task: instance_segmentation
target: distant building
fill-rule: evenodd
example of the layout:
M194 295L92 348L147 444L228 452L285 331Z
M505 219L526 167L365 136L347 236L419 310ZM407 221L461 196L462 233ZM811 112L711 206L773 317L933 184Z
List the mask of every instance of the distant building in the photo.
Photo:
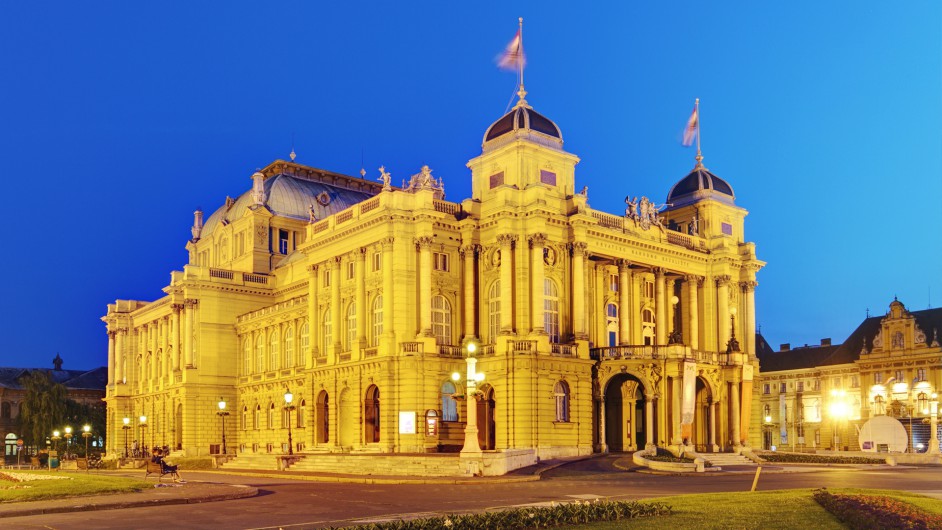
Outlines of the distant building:
M25 393L20 383L22 377L34 371L41 371L49 373L53 381L64 385L68 392L68 398L80 404L103 407L107 380L107 367L101 367L90 370L62 370L62 358L57 354L53 362L53 368L12 368L0 367L0 432L3 436L5 460L16 460L16 443L22 434L18 430L17 423ZM72 426L78 429L82 426Z
M166 295L152 302L117 300L103 317L109 334L108 437L111 453L120 453L124 417L146 445L169 445L191 456L220 451L222 422L216 413L220 397L229 402L228 450L242 456L295 453L313 466L328 453L420 453L460 450L469 411L476 411L484 474L496 474L546 458L686 443L703 451L733 450L748 438L755 359L755 274L764 264L744 237L746 210L736 204L732 187L698 162L658 201L626 185L598 193L629 194L626 213L611 214L591 208L587 188L575 185L578 157L564 150L561 130L522 99L484 132L481 154L469 161L472 194L459 202L445 201L444 183L426 166L394 187L382 167L379 183L278 159L252 176L252 188L224 203L205 220L197 210L184 271L172 272ZM476 343L477 367L486 377L467 392L464 355ZM294 393L293 410L284 408L287 389Z
M938 408L938 394L942 385L942 350L938 337L942 329L942 308L909 311L895 298L885 316L866 318L842 344L832 344L830 339L823 339L819 345L792 348L785 343L775 352L761 337L757 345L760 368L759 383L756 387L753 447L769 448L773 445L784 450L830 449L851 450L881 450L873 440L859 438L860 429L872 418L883 416L896 419L906 434L906 450L912 452L914 443L916 452L940 451L937 431L933 449L931 427Z

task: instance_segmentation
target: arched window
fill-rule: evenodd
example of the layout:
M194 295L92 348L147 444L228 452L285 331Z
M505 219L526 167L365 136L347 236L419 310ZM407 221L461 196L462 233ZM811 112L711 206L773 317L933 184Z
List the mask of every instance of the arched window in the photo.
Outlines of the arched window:
M317 418L315 428L315 441L318 443L325 443L329 442L329 397L326 391L321 391L318 395L317 399L316 412Z
M444 383L441 388L442 418L443 421L454 422L458 421L458 416L457 403L453 396L456 392L456 386L450 381Z
M332 331L332 312L330 307L328 304L325 308L323 316L323 346L322 353L325 354L329 351L333 342Z
M557 286L553 280L546 278L544 281L544 330L549 336L550 343L558 343L560 338L559 321L559 299Z
M372 334L370 338L370 346L374 347L378 345L379 340L383 333L383 295L379 295L374 298L372 309Z
M251 343L248 337L243 342L243 375L251 375L252 359L252 354Z
M277 329L270 334L269 341L270 369L273 370L278 370L280 361L280 334Z
M447 299L441 295L437 295L432 298L431 308L432 310L432 332L436 339L436 344L443 344L447 345L452 343L451 310L451 306Z
M297 414L296 427L300 429L304 428L306 424L306 400L302 399L299 404L297 408Z
M242 410L241 419L241 427L242 431L247 430L248 426L248 410L247 406L244 405Z
M501 310L501 302L500 295L501 291L500 282L499 280L493 283L489 291L488 298L488 322L489 340L493 343L500 332Z
M570 397L568 384L564 381L558 381L554 388L555 401L556 405L556 422L569 422L569 405Z
M268 412L267 425L268 429L274 429L275 406L274 403L270 403Z
M307 354L309 356L310 348L309 327L306 321L300 327L300 352L299 358L306 358Z
M886 415L886 410L885 401L882 395L876 395L874 399L874 415Z
M259 430L261 427L261 407L259 403L255 408L255 412L253 420L253 426L255 430Z
M265 370L265 356L264 333L258 333L256 340L256 364L257 362L256 371L258 373L263 373Z
M929 412L929 404L928 397L925 392L920 392L917 397L917 413L921 413L926 416Z
M295 364L294 339L294 326L290 322L287 327L287 331L285 333L284 366L287 367L293 367Z
M344 350L348 351L352 350L357 338L357 322L356 303L352 302L348 306L346 317L346 328Z

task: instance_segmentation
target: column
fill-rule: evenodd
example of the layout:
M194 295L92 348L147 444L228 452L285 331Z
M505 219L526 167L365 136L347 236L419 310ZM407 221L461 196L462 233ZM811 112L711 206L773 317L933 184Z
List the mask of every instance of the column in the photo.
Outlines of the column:
M698 289L701 277L694 275L687 275L686 278L688 289L688 312L689 334L687 338L687 342L692 349L697 350L699 347L699 318Z
M642 332L641 303L642 298L641 293L641 285L644 277L640 274L631 274L629 278L631 285L630 328L631 332L630 337L630 344L643 344Z
M624 345L633 344L630 341L630 319L634 319L635 316L631 309L631 304L630 300L632 292L630 262L627 260L621 259L617 261L619 273L619 344Z
M180 336L180 314L183 308L183 304L172 304L172 319L171 324L172 328L171 333L172 349L173 353L172 358L172 370L175 372L180 370L181 351Z
M678 316L676 304L673 303L673 298L675 295L676 278L666 279L666 287L664 297L667 314L667 320L669 323L668 342L670 342L669 336L676 331L676 327L678 323Z
M330 272L331 301L330 308L331 312L332 340L333 344L326 345L334 355L341 350L342 338L344 328L342 319L340 289L341 279L341 258L338 256L330 260Z
M393 259L394 239L391 237L382 240L383 254L381 260L383 271L383 334L388 337L394 337L393 322L394 281L393 268Z
M717 294L717 309L716 313L717 325L717 352L725 352L730 338L729 292L728 291L730 276L726 275L716 276Z
M501 296L500 319L500 334L513 334L513 329L514 302L513 295L513 247L518 237L513 234L502 234L497 237L500 248L500 283Z
M755 337L756 331L755 300L755 288L758 284L754 281L747 281L741 283L745 296L745 316L743 333L745 337L746 352L750 355L756 355Z
M531 255L531 264L530 271L532 283L531 286L531 329L533 334L546 334L544 318L544 249L546 238L546 234L538 233L528 237Z
M367 316L367 306L365 282L366 256L367 248L360 248L356 254L357 261L355 266L356 284L357 324L357 339L361 347L367 346L366 337L366 330L368 329Z
M730 400L733 417L730 420L730 426L732 431L733 445L734 449L738 450L741 446L740 437L740 407L739 382L734 382L729 385L730 393Z
M314 368L314 356L319 344L319 334L320 328L318 324L317 313L318 269L318 265L315 264L308 267L307 306L307 321L309 332L309 351L302 351L301 348L299 333L296 334L296 351L298 356L303 356L303 365L308 369ZM295 359L295 364L300 365L301 359Z
M670 400L671 408L671 445L677 445L682 443L681 430L680 422L681 418L680 414L681 408L682 393L681 386L681 377L671 377L671 396Z
M475 265L476 245L465 245L458 250L463 260L464 268L463 288L464 310L464 339L471 339L477 337L477 331L475 328L475 302L477 298L474 292L474 277Z
M198 301L195 299L188 299L184 301L186 317L185 322L184 349L184 363L186 368L193 368L193 356L194 342L193 338L195 321L195 311ZM254 343L253 350L254 352Z
M419 336L432 336L432 320L431 303L432 291L431 287L432 269L431 251L432 237L428 236L416 238L416 242L420 255L418 275L419 291L419 296L418 305L420 309L420 315Z
M111 385L115 383L115 332L109 330L108 335L108 384Z
M708 410L709 410L708 427L708 442L711 451L716 451L716 437L717 417L717 413L719 405L719 402L714 400L710 402Z
M576 340L587 340L585 316L585 277L584 266L585 256L588 245L584 242L575 242L571 244L572 258L572 277L573 291L572 295L573 313L573 327Z
M655 334L656 338L655 345L663 345L667 344L667 331L668 327L667 316L667 305L665 293L665 277L663 268L658 267L654 269L655 277L655 307L656 311L655 322Z
M645 393L645 421L646 449L655 445L654 438L654 432L655 428L654 423L653 405L654 395L653 393Z

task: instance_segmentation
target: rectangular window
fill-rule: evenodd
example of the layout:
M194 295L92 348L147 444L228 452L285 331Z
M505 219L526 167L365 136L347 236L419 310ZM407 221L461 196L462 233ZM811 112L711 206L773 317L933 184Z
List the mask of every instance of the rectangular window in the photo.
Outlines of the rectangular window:
M289 238L287 230L279 230L279 252L282 254L287 254L289 250Z
M917 369L917 375L916 379L919 381L925 381L926 379L926 375L925 370L924 368L921 368Z
M816 391L820 391L820 380L816 379L813 383L813 390Z
M903 371L902 370L898 370L896 371L895 372L895 380L898 382L905 382L905 379L903 375Z
M804 383L803 381L799 381L797 384L797 391L799 392L803 392L804 390Z
M372 256L372 272L377 272L381 271L382 267L382 252L375 252Z
M554 186L556 185L556 173L544 170L540 170L540 179L542 183Z
M785 382L781 382L783 383L780 383L780 393L786 393L787 391L787 385Z
M874 373L874 380L876 384L881 384L882 382L882 373Z
M770 384L766 383L763 387L763 394L767 395L770 394Z
M325 270L324 273L324 286L326 287L330 287L331 285L331 270Z
M643 284L644 290L644 296L647 298L654 298L654 283L646 280Z
M620 289L618 289L619 282L619 278L617 274L611 274L610 277L610 290L616 292Z
M733 232L732 231L732 225L728 223L721 223L721 229L723 234L726 235L731 236Z
M434 270L447 272L449 269L449 262L447 253L442 253L436 252L433 256L434 266Z
M350 261L347 265L347 279L354 279L355 277L355 262Z
M503 171L498 173L490 176L489 180L490 182L490 188L492 189L496 187L500 186L504 184L504 175Z
M859 376L855 375L854 374L851 378L851 388L859 388Z

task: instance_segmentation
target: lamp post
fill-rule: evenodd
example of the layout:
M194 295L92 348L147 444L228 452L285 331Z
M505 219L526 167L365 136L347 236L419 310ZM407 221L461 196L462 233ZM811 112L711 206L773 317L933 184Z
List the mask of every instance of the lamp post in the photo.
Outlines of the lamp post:
M71 450L70 448L72 436L73 436L72 432L72 428L70 426L66 426L64 429L65 433L65 437L67 442L67 445L66 454L69 454Z
M475 371L475 367L477 360L475 356L477 347L476 343L472 341L467 343L466 347L467 355L466 359L467 369L466 388L467 418L464 444L461 450L461 454L478 454L482 452L478 439L477 414L477 408L476 404L478 393L476 389L477 383L483 381L485 377L484 373ZM457 382L461 379L461 375L456 372L452 374L452 379Z
M764 418L767 438L766 449L773 450L773 445L772 440L773 436L772 419L771 415L766 415Z
M293 402L293 395L287 387L284 396L285 403L284 408L287 414L288 438L288 454L293 456L293 446L291 426L291 419L292 413L295 409Z
M222 454L227 454L226 440L225 431L225 419L230 413L224 409L226 409L226 403L224 399L220 398L218 405L219 410L217 411L217 415L221 418L222 434Z
M130 429L130 417L124 417L122 421L123 421L122 429L124 430L125 446L125 458L129 458L128 443L128 432Z
M85 440L85 458L88 459L88 439L92 436L91 429L91 425L85 424L82 429L82 436Z
M932 454L939 454L940 452L938 433L938 393L931 393L930 412L930 444L927 453Z
M672 315L672 326L673 328L669 336L668 343L671 344L683 344L683 339L682 332L680 328L679 315L677 310L677 306L680 300L676 295L671 297Z
M729 310L731 321L731 333L729 341L727 345L727 354L736 352L737 353L741 351L739 343L735 336L735 316L737 312L737 308L732 306Z
M144 414L139 417L139 425L141 432L141 442L142 454L143 452L143 447L145 443L145 435L147 427L147 418Z
M832 444L835 451L839 451L839 436L838 429L840 421L848 416L847 404L845 398L846 394L845 390L831 389L832 402L830 408L831 415L833 423Z
M58 442L61 438L61 434L59 430L54 430L51 438L53 443L53 448L58 454Z

